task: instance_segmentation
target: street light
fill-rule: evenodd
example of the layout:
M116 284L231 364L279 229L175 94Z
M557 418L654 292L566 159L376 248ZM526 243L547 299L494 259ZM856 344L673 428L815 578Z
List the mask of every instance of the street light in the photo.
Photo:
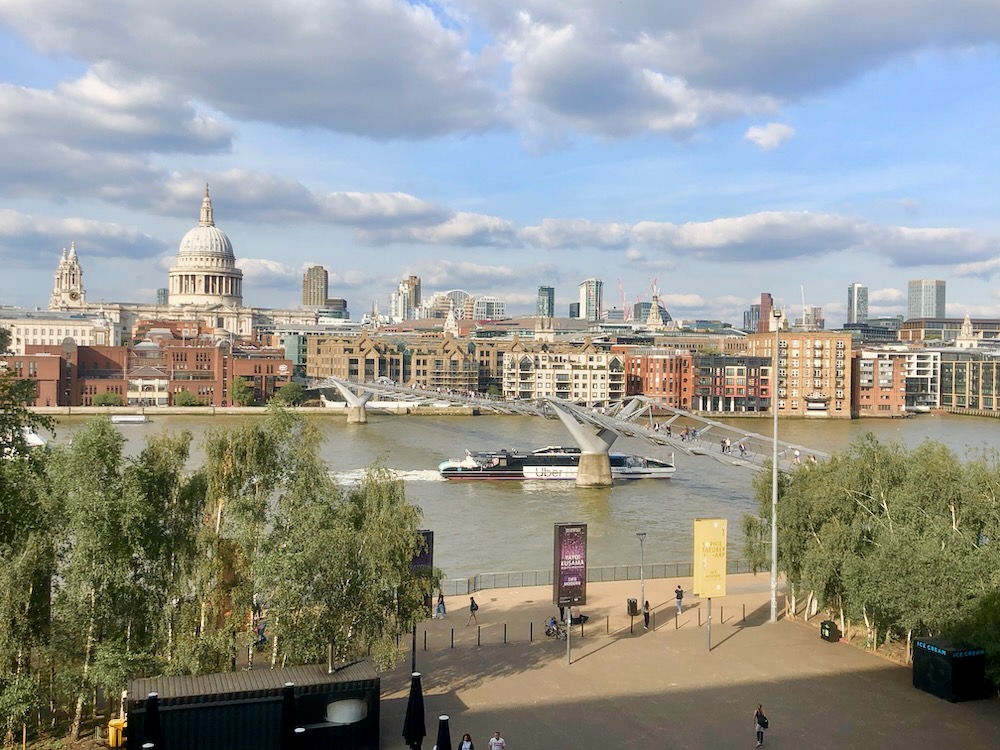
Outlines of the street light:
M772 368L772 398L773 424L772 459L772 494L771 539L770 622L777 622L777 575L778 557L777 532L778 465L778 358L780 325L782 314L781 310L773 309L773 315L775 332Z
M644 588L644 553L643 544L646 536L646 532L636 532L636 535L640 543L640 607L643 607L645 603Z

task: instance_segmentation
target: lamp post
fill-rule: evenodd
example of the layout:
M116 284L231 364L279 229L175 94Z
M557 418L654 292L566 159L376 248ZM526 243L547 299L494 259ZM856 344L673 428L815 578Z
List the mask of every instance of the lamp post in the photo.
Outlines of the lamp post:
M775 332L772 371L772 401L773 423L772 458L772 492L771 527L771 568L770 591L770 622L777 622L777 577L778 557L777 534L778 463L778 389L779 335L782 314L781 310L773 309L773 317Z
M640 607L644 606L645 601L644 590L644 540L646 536L646 532L637 532L636 535L640 543Z

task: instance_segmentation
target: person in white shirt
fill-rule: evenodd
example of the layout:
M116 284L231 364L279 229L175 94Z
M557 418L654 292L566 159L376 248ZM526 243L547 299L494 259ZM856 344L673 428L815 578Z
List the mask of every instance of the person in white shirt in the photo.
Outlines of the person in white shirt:
M458 743L457 750L474 750L474 744L470 734L466 733L462 736L462 740Z
M489 750L504 750L506 743L504 739L502 738L499 730L497 730L492 738L489 740L488 745Z

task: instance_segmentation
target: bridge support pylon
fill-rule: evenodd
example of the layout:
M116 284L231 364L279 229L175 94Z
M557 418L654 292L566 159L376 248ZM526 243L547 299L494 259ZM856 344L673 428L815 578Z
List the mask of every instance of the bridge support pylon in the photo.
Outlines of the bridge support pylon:
M617 436L612 430L600 429L596 434L579 421L556 400L549 400L548 402L581 449L581 453L575 485L583 487L610 487L612 483L609 450Z
M333 381L333 385L338 389L345 399L347 403L347 424L365 424L368 422L366 404L374 394L369 391L363 392L360 396L356 394L347 386L338 381Z

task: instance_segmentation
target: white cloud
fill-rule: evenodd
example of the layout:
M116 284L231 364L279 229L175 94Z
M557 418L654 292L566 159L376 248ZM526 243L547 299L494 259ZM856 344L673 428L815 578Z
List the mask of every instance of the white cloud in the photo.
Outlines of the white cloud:
M869 289L869 304L888 304L904 302L907 299L905 293L899 289L893 288L884 288L880 289Z
M518 232L518 236L529 244L552 249L582 247L590 247L608 249L618 249L626 245L629 240L630 225L621 223L593 223L585 219L545 219L539 226L525 227Z
M165 251L165 244L133 227L75 217L59 218L21 213L11 209L0 209L0 257L29 254L33 256L38 252L53 252L53 248L68 247L71 242L75 243L79 254L100 257L129 256L139 258L153 257Z
M780 123L773 122L762 126L750 126L743 137L750 141L763 150L772 150L778 147L794 136L796 131L790 126Z
M1000 270L1000 257L996 257L988 260L958 264L954 270L955 276L972 277L988 277Z
M427 226L423 225L381 229L363 229L358 232L359 239L369 244L411 243L458 246L516 246L520 244L516 236L515 224L511 221L488 215L464 212L458 212L441 223Z

